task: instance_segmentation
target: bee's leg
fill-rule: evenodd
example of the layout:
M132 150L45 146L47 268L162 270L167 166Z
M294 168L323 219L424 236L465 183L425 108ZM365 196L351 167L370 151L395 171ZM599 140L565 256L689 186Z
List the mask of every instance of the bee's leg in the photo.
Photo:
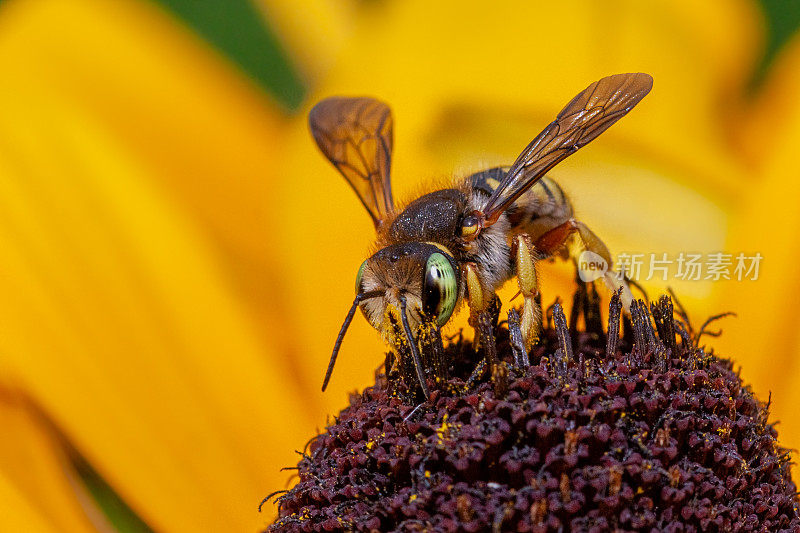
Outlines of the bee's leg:
M603 277L604 281L613 294L620 290L620 295L624 308L629 311L633 297L630 288L622 275L614 272L611 270L613 263L610 252L603 241L589 228L583 222L576 220L572 220L576 227L578 234L586 249L599 255L606 261L608 268Z
M398 345L390 345L385 357L385 374L389 390L400 395L403 399L409 402L416 401L416 394L414 386L416 379L414 375L412 366L410 363L411 356L407 349Z
M530 366L529 354L525 347L524 337L520 325L520 316L516 309L512 308L508 312L509 342L514 356L515 366L519 369L524 369Z
M406 334L404 326L403 328L393 316L390 320L394 340L389 344L390 352L387 356L386 361L387 378L391 384L395 380L404 383L406 391L401 394L410 402L415 399L420 391L426 399L430 396L426 381L424 383L425 375L420 356L418 344L413 344L413 340L409 341L410 334ZM405 320L405 309L401 314L401 320Z
M486 369L486 359L481 359L476 366L469 377L466 382L466 389L469 390L473 388L478 381L482 378L484 373Z
M519 323L525 350L529 351L537 341L542 321L542 314L541 305L538 298L538 280L535 269L536 253L530 237L524 233L514 236L512 250L515 257L518 285L523 298L523 305ZM511 327L511 320L508 325Z
M550 256L566 243L571 234L577 232L585 249L598 255L605 261L608 268L603 275L604 282L612 292L620 290L622 302L625 309L629 311L632 300L632 294L624 278L611 270L613 263L610 252L603 241L583 223L575 219L571 219L543 234L536 242L536 249Z
M494 338L491 328L490 306L494 295L481 284L476 263L466 263L464 266L464 274L466 281L466 285L467 299L470 312L469 323L475 330L475 338L474 343L476 347L481 346L485 346L488 341L493 342Z
M447 364L445 363L444 348L440 328L434 321L425 321L420 329L418 340L422 349L421 354L424 368L432 373L437 383L447 378Z
M494 321L492 317L492 306L495 302L496 296L492 291L486 289L481 282L477 265L473 263L465 263L464 272L467 288L467 297L470 310L469 324L475 329L475 344L483 347L486 361L478 365L476 372L483 373L483 366L488 364L494 378L498 361L497 356L496 341L494 337Z

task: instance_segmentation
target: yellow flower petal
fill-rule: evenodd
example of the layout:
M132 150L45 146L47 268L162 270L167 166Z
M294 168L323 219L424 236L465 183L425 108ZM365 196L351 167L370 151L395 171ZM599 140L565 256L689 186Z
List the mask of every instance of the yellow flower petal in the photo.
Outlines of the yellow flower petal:
M800 181L800 163L796 150L800 143L800 104L796 99L800 86L800 39L796 39L785 51L775 68L774 76L769 82L768 94L793 94L793 99L778 98L779 106L765 105L753 119L764 124L772 120L780 129L780 136L769 132L769 150L763 149L756 180L743 191L744 204L731 229L728 249L735 252L759 253L763 256L757 281L731 281L717 287L718 311L736 311L739 317L723 322L724 335L710 343L741 365L745 380L751 383L757 395L764 400L772 393L772 420L780 420L780 441L783 446L796 449L800 446L800 422L795 407L799 401L800 375L800 316L797 311L797 303L800 298L800 277L797 270L800 257L800 216L796 199Z
M34 533L54 533L63 529L50 525L40 512L32 506L30 501L26 499L1 470L0 473L0 497L4 503L0 511L0 528L6 531L24 531ZM70 531L82 531L80 528L70 529Z
M44 429L5 387L0 392L0 424L4 436L0 441L0 498L3 503L0 513L0 528L4 531L54 531L87 532L95 531L76 497L75 488L69 481L65 474L63 458Z
M313 430L311 414L322 410L311 402L297 402L302 393L293 377L290 341L298 331L283 320L280 275L268 235L281 227L267 204L276 175L275 162L281 149L280 119L257 91L195 37L149 3L139 2L12 2L2 7L0 61L5 74L0 87L0 98L14 104L0 118L0 260L3 264L0 351L25 385L129 504L158 530L254 530L269 517L255 512L261 497L283 485L288 475L277 470L296 461L294 451Z
M800 75L797 71L797 58L798 38L786 44L775 59L763 82L752 99L734 116L735 122L731 122L730 135L741 155L757 176L765 175L766 167L773 158L780 157L776 152L791 134L794 118L798 112L797 96L800 85Z
M300 68L311 83L317 82L335 63L354 25L358 2L351 0L306 0L301 3L290 0L256 0L256 4L263 10L271 28L278 35L290 54L295 60L295 64Z

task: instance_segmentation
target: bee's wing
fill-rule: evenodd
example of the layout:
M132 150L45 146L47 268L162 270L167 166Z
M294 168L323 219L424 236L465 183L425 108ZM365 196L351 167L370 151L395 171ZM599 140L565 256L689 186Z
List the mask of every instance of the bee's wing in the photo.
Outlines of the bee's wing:
M390 181L390 168L393 139L393 123L390 108L382 102L371 98L330 97L316 104L309 114L309 124L311 132L320 149L346 179L355 191L373 219L376 229L394 209Z
M493 224L502 212L555 165L594 139L628 112L651 90L653 81L650 75L642 73L630 73L609 76L593 83L575 97L539 135L525 148L488 201L483 211L487 226Z

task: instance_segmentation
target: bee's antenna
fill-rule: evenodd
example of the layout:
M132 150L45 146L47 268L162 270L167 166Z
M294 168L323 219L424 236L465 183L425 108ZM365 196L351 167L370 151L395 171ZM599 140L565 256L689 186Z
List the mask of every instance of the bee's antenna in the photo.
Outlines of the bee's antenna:
M430 396L421 362L420 355L418 351L416 340L414 338L409 325L406 313L406 300L402 293L399 297L401 304L401 318L403 325L411 351L417 375L419 381L424 395L427 400Z
M383 293L381 291L370 291L372 292L362 293L357 295L347 315L336 340L326 373L321 390L324 392L326 389L332 374L333 369L345 334L354 316L356 310L361 301L378 296Z

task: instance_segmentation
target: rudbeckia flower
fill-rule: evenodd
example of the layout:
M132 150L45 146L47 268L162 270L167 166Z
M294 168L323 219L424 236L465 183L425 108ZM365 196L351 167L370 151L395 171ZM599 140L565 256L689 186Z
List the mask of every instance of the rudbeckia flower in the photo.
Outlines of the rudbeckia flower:
M725 310L739 313L712 344L739 363L760 397L770 393L785 447L799 447L800 421L790 418L800 379L794 313L798 221L791 196L799 168L793 149L800 138L800 108L794 98L800 85L800 50L795 39L776 57L754 97L747 91L766 33L754 2L634 2L553 4L396 1L346 2L263 0L255 10L275 32L301 88L271 84L269 69L258 74L246 65L235 27L227 46L193 29L209 20L190 20L181 1L11 0L0 5L0 93L5 104L0 115L0 408L4 432L0 444L0 528L5 530L84 531L122 527L99 494L112 494L138 525L165 531L254 531L271 521L273 511L256 512L261 497L286 485L296 450L344 404L345 392L367 385L380 362L347 356L381 351L380 340L364 321L354 321L328 392L318 391L333 341L352 295L352 282L374 230L352 192L321 157L307 133L306 114L316 100L335 93L375 95L392 104L396 125L393 179L397 199L411 196L427 181L510 161L575 92L608 73L639 71L651 73L657 83L647 100L619 125L551 173L571 195L579 213L616 253L759 252L765 257L758 282L670 281L696 319ZM567 294L574 274L568 266L543 267L544 298ZM644 284L654 294L667 283Z

